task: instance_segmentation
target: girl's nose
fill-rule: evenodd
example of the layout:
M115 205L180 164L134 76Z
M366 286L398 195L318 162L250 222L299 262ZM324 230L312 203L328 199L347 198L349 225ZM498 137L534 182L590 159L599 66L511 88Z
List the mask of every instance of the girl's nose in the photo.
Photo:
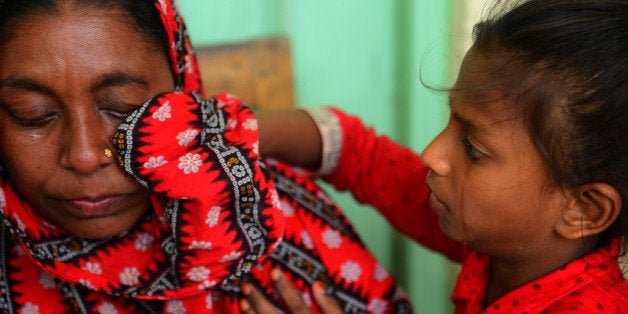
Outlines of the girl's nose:
M421 156L423 163L432 171L434 175L441 176L446 176L450 174L451 170L450 154L451 154L453 147L449 147L449 144L447 140L446 130L444 130L430 142L423 152Z
M113 163L114 159L109 152L113 151L109 141L110 127L108 127L96 118L73 118L66 122L64 139L59 142L63 143L60 162L63 167L82 174L90 174Z

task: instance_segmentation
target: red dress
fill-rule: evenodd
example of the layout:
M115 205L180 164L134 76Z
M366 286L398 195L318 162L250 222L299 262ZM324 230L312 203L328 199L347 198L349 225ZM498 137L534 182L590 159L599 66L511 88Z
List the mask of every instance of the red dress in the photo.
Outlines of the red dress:
M440 230L437 217L428 205L429 190L425 182L428 169L423 164L418 154L392 141L385 136L378 136L373 129L366 128L358 118L349 116L336 109L331 109L339 121L342 137L342 144L337 166L325 179L341 190L350 190L358 201L372 205L380 211L394 227L426 247L439 252L462 265L452 297L457 313L538 313L542 312L561 313L569 311L576 313L628 313L628 284L617 263L622 241L616 238L609 245L566 265L509 293L487 307L483 307L490 276L490 258L449 239Z

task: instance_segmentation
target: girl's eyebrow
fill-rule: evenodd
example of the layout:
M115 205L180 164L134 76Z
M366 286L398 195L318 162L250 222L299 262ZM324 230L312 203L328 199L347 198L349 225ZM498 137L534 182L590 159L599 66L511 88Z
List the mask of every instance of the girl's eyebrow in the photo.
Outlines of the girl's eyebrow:
M466 129L473 133L476 133L482 131L483 129L474 124L471 119L469 119L460 114L460 112L456 111L454 107L452 106L451 95L448 98L448 106L450 110L452 117L462 124L465 128Z
M484 130L484 128L480 128L469 119L466 118L460 115L458 112L452 111L452 116L459 122L463 125L465 129L472 133L478 133Z

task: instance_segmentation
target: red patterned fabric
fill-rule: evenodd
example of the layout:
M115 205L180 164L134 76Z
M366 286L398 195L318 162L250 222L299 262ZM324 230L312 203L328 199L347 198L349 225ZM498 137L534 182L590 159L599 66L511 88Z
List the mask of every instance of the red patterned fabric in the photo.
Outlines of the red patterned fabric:
M182 20L171 1L153 1L161 15L170 43L171 64L176 86L175 92L155 96L131 114L112 138L121 166L141 184L153 191L151 212L133 227L117 237L98 240L75 238L47 222L20 198L5 175L0 178L1 231L0 252L0 310L8 313L239 313L240 284L251 281L280 309L283 304L269 281L269 270L280 266L307 301L311 299L311 285L314 280L321 280L346 312L359 313L412 312L408 301L390 276L366 249L346 219L306 172L278 163L260 161L257 151L257 122L251 111L230 95L220 95L208 100L203 99L197 68Z
M349 190L360 201L374 206L398 229L416 241L463 264L452 298L458 313L628 313L628 283L622 274L618 262L622 239L614 239L609 245L570 263L564 267L514 290L484 309L484 302L490 278L490 258L449 239L440 231L438 218L428 206L429 190L424 181L428 170L422 163L419 155L383 136L379 136L370 128L366 128L358 117L349 116L337 109L330 108L339 119L342 131L342 150L337 167L326 180L342 190Z

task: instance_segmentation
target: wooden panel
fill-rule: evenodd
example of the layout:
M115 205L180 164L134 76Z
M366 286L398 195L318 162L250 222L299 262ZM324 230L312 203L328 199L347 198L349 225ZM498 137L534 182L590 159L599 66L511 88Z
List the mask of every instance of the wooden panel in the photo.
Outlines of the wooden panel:
M294 106L294 99L292 65L288 38L280 37L272 37L257 40L219 45L200 46L195 49L204 86L208 96L220 93L230 93L242 99L244 103L254 108L276 109L281 108L289 108Z

